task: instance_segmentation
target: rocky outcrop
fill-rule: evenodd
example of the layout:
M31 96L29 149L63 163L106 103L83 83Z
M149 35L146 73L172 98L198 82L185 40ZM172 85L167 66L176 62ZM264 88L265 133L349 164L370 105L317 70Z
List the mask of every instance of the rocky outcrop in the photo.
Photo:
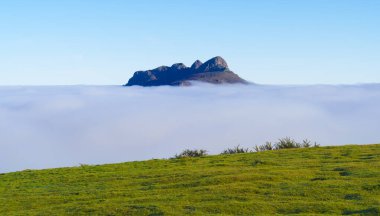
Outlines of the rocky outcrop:
M173 64L171 67L166 66L162 66L152 70L143 71L139 71L135 72L132 78L130 78L126 86L131 86L135 85L146 86L174 85L190 85L192 81L198 81L216 84L231 83L229 84L236 83L247 84L248 82L241 78L236 74L229 69L226 61L221 57L217 56L203 63L201 61L197 60L193 63L191 67L186 67L184 64L180 63Z

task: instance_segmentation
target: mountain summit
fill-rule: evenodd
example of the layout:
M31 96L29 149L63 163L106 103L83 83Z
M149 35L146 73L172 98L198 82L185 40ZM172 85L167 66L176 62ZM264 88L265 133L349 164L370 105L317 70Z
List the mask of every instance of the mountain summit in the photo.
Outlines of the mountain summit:
M222 57L218 56L203 63L197 59L190 68L181 63L174 64L170 67L166 66L162 66L152 70L143 71L139 71L135 72L132 78L130 78L126 86L132 86L134 85L147 86L174 85L174 86L183 85L191 85L191 81L198 81L216 84L231 83L229 84L236 83L247 84L248 82L241 78L236 74L229 69L226 61Z

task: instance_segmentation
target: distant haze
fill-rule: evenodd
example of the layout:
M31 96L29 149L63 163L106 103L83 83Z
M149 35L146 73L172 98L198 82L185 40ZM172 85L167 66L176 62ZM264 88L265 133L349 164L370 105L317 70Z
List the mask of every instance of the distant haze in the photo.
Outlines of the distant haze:
M380 142L380 85L357 85L335 86L322 85L308 86L259 86L253 85L245 86L237 85L217 86L197 84L191 87L157 87L81 86L32 87L0 87L0 172L6 172L27 169L46 168L78 165L82 163L89 164L97 164L170 157L186 148L202 148L216 154L228 147L239 145L249 147L269 141L275 141L279 138L287 136L300 140L307 138L325 145L336 145L356 143L360 144Z

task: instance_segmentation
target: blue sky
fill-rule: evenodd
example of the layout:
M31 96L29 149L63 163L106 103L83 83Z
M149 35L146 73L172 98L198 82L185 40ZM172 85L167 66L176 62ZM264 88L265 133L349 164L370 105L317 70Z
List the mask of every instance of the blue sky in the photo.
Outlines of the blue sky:
M68 0L62 1L40 0L5 0L0 2L0 85L59 85L82 84L124 84L134 71L154 68L161 65L170 65L179 61L189 65L197 59L204 61L212 57L219 55L224 57L233 71L250 81L266 84L312 84L321 83L330 84L380 82L380 0L338 0L282 1L214 0L201 1L167 0L156 1L138 0L134 1L120 0L99 1L93 0Z

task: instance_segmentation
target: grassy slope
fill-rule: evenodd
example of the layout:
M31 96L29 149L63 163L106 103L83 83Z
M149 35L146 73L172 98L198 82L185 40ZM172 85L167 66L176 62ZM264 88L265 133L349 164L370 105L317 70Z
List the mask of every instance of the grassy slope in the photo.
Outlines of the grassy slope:
M380 215L380 145L329 147L287 150L196 158L161 160L155 160L96 166L88 166L9 173L0 175L0 215L22 215L31 214L46 215L67 214L78 215L82 214L135 215L177 215L190 214L197 215L220 214L224 215L283 214L357 214Z

